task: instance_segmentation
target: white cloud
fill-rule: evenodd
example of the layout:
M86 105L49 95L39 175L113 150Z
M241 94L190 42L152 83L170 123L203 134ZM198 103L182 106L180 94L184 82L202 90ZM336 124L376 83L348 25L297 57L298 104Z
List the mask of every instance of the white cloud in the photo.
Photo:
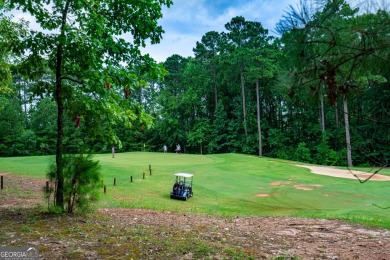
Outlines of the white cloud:
M268 29L272 35L276 24L290 5L296 7L300 0L234 0L174 0L174 4L169 8L163 7L163 13L164 15L160 22L165 32L160 44L156 45L148 45L142 52L147 52L156 60L160 62L166 60L166 58L174 54L178 54L185 57L193 56L192 49L196 46L196 41L200 41L203 35L210 31L214 31L221 32L225 30L224 25L229 22L236 16L243 16L247 20L261 22L264 28ZM15 20L22 18L30 22L30 28L35 29L39 28L34 18L27 14L20 11L14 11Z
M148 46L144 49L143 53L149 53L151 57L153 57L156 61L161 62L165 61L168 57L174 54L180 55L184 57L192 56L193 53L192 50L195 45L196 41L198 41L201 39L196 35L190 35L172 34L168 35L166 34L160 44L152 45Z
M242 16L247 20L261 22L264 28L268 29L272 35L276 24L291 4L295 8L300 0L285 0L281 1L265 0L261 0L243 1L243 4L234 4L241 1L230 1L226 0L226 8L215 9L210 7L210 1L204 0L176 0L170 9L164 8L164 16L160 23L165 31L163 39L159 45L155 46L149 46L145 49L152 57L158 61L165 61L167 57L176 54L186 57L193 56L193 48L195 47L196 41L200 41L203 35L210 31L222 32L226 23L230 22L233 17L238 16Z

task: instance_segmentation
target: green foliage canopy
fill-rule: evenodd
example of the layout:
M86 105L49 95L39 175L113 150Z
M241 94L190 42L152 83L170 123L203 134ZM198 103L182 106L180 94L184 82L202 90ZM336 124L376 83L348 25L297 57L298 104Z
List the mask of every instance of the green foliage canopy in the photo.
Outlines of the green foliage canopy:
M140 76L147 75L157 78L163 74L163 69L159 66L147 55L141 55L139 48L145 45L145 40L150 39L151 43L158 43L162 36L163 29L157 23L158 19L162 17L161 5L171 6L172 0L134 1L118 0L112 1L106 0L102 1L86 0L47 1L33 0L29 1L19 0L8 0L11 9L19 9L32 15L43 30L39 31L32 31L20 47L20 51L24 51L26 58L25 67L41 67L48 60L48 66L55 77L55 83L45 89L48 95L53 95L57 105L56 176L57 180L56 203L61 209L64 204L63 152L64 146L64 112L68 113L77 129L80 125L82 120L88 124L87 131L93 137L109 138L116 143L120 142L113 130L118 121L128 127L137 119L143 119L146 124L150 124L151 118L144 114L140 106L128 100L132 90L142 85ZM128 42L124 39L123 34L131 34L133 43Z

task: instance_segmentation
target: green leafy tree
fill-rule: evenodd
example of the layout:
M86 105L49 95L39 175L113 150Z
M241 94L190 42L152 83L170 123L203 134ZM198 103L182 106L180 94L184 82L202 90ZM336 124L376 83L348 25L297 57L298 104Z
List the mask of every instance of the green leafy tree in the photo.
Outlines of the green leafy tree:
M183 114L183 119L185 121L188 144L193 147L200 145L200 153L203 153L203 146L208 138L210 123L208 109L209 111L207 102L210 91L209 92L210 81L208 81L209 77L205 76L208 74L207 68L198 60L191 58L188 63L183 73L183 85L186 87L181 96L180 106L187 108Z
M225 26L229 33L224 34L226 41L226 52L222 55L225 62L235 67L236 75L239 75L241 89L242 105L242 114L245 137L248 137L248 132L247 99L246 88L245 84L257 82L257 89L259 86L259 79L268 79L273 77L273 73L276 69L275 56L271 50L271 43L272 37L268 36L268 30L264 29L259 22L246 21L243 17L234 17L231 22L227 23ZM257 115L258 113L258 122L260 122L260 104L258 104ZM261 141L260 126L258 129L258 136L259 142ZM261 143L259 143L259 154L261 154ZM257 100L260 98L257 94Z
M385 36L388 32L388 26L382 26L389 24L389 12L380 9L376 14L358 13L359 9L353 9L343 0L316 2L315 8L310 8L308 1L304 1L299 11L292 8L278 26L278 31L283 33L284 42L293 56L296 64L294 73L300 86L309 86L313 94L323 93L319 90L324 86L328 100L331 105L341 104L343 110L348 167L353 165L352 158L351 129L353 125L350 118L351 112L349 106L353 92L357 91L359 78L365 74L379 71L386 67L389 61L389 42Z
M316 153L315 160L316 158L316 163L322 165L337 165L339 162L339 157L336 151L335 151L329 147L328 142L328 138L324 138L322 142L318 145L316 147Z
M184 97L187 87L184 82L185 80L184 73L189 60L179 55L172 55L163 63L168 73L164 81L160 85L160 94L157 100L161 105L162 108L156 122L156 127L160 136L161 141L160 146L164 143L173 148L179 142L184 149L187 138L186 133L189 128L188 119L187 115L192 115L190 107L185 107L183 103L187 102L191 103L192 98L191 97L187 100Z
M210 140L210 136L211 128L209 120L205 119L197 119L192 131L188 134L188 141L189 145L196 146L197 144L200 148L200 154L203 154L203 144L208 141Z
M290 160L293 159L292 152L293 154L293 149L289 148L291 147L291 143L288 141L291 141L285 133L284 133L279 129L271 129L268 131L268 135L267 142L270 147L270 156L276 157L278 158Z
M15 150L12 152L16 155L22 155L26 156L30 155L30 156L35 154L36 150L36 144L37 142L35 133L31 130L24 130L11 148L11 150Z
M228 31L228 33L223 35L227 38L227 50L228 50L225 54L225 61L237 67L236 71L239 73L240 83L241 88L242 106L242 114L244 131L246 136L248 135L247 126L246 99L245 88L245 84L244 69L247 64L246 59L246 47L247 43L251 41L254 37L256 32L251 31L250 24L246 21L244 17L240 16L232 18L231 22L227 23L225 27Z
M218 102L218 103L215 115L215 119L214 119L210 136L210 140L211 140L208 147L208 151L211 153L221 153L228 152L229 150L229 131L228 133L229 124L226 111L225 112L224 103L223 105L221 98Z
M248 66L246 74L249 81L255 81L256 97L256 103L257 125L258 132L257 136L258 142L258 155L263 156L262 147L261 115L261 109L260 84L262 83L263 86L267 86L269 81L274 78L276 73L278 69L278 64L277 59L279 54L276 43L275 45L270 44L272 37L267 36L268 32L267 30L263 29L260 23L254 25L261 34L259 34L259 38L256 44L252 48L248 49L247 53L248 57Z
M214 93L214 109L210 110L210 111L214 112L218 102L218 85L217 78L218 62L218 58L221 52L223 47L222 48L223 43L221 34L215 31L211 31L202 36L201 42L196 42L196 46L193 50L196 58L201 61L206 68L211 71L211 82L213 87ZM205 77L206 80L208 77Z
M131 90L140 86L140 80L136 72L140 71L158 77L163 70L148 56L142 56L139 50L140 46L145 46L146 39L150 39L151 43L158 43L164 30L157 23L158 19L162 17L161 5L171 6L172 0L160 0L131 2L123 0L106 1L46 1L44 5L38 0L27 1L21 0L8 0L11 8L20 9L31 14L45 31L33 31L23 44L29 61L26 65L38 66L48 60L49 67L55 76L55 82L46 89L48 93L53 95L57 105L56 177L57 181L56 204L59 208L64 208L64 177L63 172L64 132L64 116L66 112L73 119L76 129L82 123L86 124L87 132L93 136L99 136L108 138L118 143L118 139L113 131L116 124L121 121L126 127L130 127L135 119L141 118L149 124L151 119L143 114L141 107L135 103L130 103L128 99ZM132 43L126 41L121 35L132 34Z
M15 95L10 94L6 95L0 95L0 154L3 156L8 156L23 155L23 142L21 142L21 137L24 131L23 124L24 120L24 116L20 104Z
M22 38L27 34L26 25L24 21L17 23L11 21L11 17L5 16L4 12L8 11L8 6L4 2L0 2L0 93L8 93L12 90L9 87L12 82L12 75L11 71L12 67L12 60L16 58L20 53L17 48L21 43Z
M37 138L37 145L39 150L38 154L54 154L56 145L56 128L57 116L56 103L52 99L48 98L43 98L37 102L35 106L31 108L29 112L30 120L30 128L35 134Z

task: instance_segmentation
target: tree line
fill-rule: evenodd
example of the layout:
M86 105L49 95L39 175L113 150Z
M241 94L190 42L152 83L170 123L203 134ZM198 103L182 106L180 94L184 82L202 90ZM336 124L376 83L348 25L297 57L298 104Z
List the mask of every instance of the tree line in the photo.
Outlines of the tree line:
M389 157L389 108L390 44L388 36L390 29L389 11L378 6L375 11L364 8L353 8L345 1L335 1L303 1L299 8L291 7L276 27L281 36L277 38L270 35L260 22L248 21L243 17L235 17L225 25L225 32L208 32L195 44L193 57L171 56L163 63L168 72L164 81L151 84L143 93L140 101L145 101L145 108L155 119L153 129L147 130L141 136L141 143L146 143L150 150L159 151L164 143L173 149L175 143L180 143L187 153L224 153L235 152L328 165L386 165ZM158 102L147 102L152 99Z
M42 155L86 152L109 152L114 145L117 151L161 151L164 143L172 152L178 143L186 153L241 153L329 165L384 165L390 155L389 115L390 67L390 13L385 8L372 10L354 9L345 0L328 1L302 1L298 8L290 7L275 28L281 37L272 36L260 23L237 16L226 22L224 32L209 31L193 47L194 57L170 56L165 62L158 64L147 55L142 56L138 49L149 36L157 43L163 32L152 19L160 11L150 9L150 21L140 13L137 19L147 19L142 25L127 24L135 36L133 44L112 36L123 32L123 21L114 15L116 8L89 9L76 1L69 1L56 12L44 14L39 5L29 7L22 1L10 1L10 8L25 8L41 20L42 27L49 30L60 28L56 37L42 32L31 32L27 24L12 22L3 12L0 31L1 39L0 156ZM62 19L67 12L73 12L72 21ZM133 15L138 9L134 7L127 15ZM162 5L171 1L158 1Z

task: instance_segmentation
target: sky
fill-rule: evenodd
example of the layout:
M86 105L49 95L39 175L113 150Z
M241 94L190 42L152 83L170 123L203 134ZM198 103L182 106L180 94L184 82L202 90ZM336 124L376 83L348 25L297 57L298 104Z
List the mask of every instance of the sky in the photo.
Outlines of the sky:
M248 21L260 22L264 28L269 30L269 35L278 36L275 30L275 26L281 19L286 12L290 10L290 6L298 10L301 0L173 0L173 5L169 8L163 6L163 18L158 21L165 32L162 36L163 38L159 44L155 45L149 45L140 51L145 54L147 53L158 62L163 62L175 53L184 57L194 56L193 51L197 41L201 41L202 36L211 31L221 32L225 31L224 25L229 22L233 17L242 16ZM346 1L357 7L369 6L375 9L378 4L386 9L390 9L390 0L348 0ZM12 12L16 21L20 18L30 21L30 27L34 29L39 27L31 17L19 11ZM131 41L130 36L127 40Z
M202 36L211 31L221 32L225 31L224 25L229 22L233 17L242 16L248 21L253 21L260 22L265 29L268 29L270 34L276 36L275 25L289 9L289 5L297 9L300 0L173 0L173 5L169 8L163 6L163 18L158 21L165 32L161 41L158 45L149 45L144 49L140 50L145 54L147 53L158 62L163 62L169 57L175 53L184 57L194 56L193 51L197 41L201 41ZM12 11L15 20L22 18L30 22L30 28L35 29L39 28L34 19L29 15L20 11Z
M149 45L141 52L148 53L157 61L162 62L172 55L177 54L185 57L194 56L193 51L197 41L201 41L202 36L211 31L221 32L225 31L224 25L229 22L233 17L242 16L248 21L253 21L260 22L265 29L268 29L270 34L276 36L277 34L274 29L276 24L289 9L290 5L296 9L300 0L173 0L174 4L169 8L163 7L163 17L159 22L165 32L161 41L158 45Z

